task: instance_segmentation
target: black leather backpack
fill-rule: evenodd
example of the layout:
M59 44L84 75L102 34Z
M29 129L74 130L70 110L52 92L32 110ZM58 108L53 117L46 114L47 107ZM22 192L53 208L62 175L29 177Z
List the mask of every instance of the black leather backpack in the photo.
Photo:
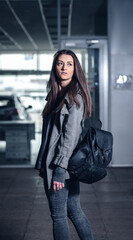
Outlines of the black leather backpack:
M90 126L82 140L78 145L74 151L71 158L70 158L68 167L68 171L71 177L71 178L75 178L82 182L90 184L98 181L105 177L107 174L107 169L106 169L112 158L113 137L110 132L102 130L99 128L97 128Z

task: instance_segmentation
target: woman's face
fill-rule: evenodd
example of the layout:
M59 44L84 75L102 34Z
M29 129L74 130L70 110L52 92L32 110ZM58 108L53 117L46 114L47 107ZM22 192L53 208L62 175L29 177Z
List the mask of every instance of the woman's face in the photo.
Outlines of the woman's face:
M61 87L66 87L71 82L74 71L74 61L72 56L71 55L63 54L59 56L56 63L56 73L59 79L59 83Z

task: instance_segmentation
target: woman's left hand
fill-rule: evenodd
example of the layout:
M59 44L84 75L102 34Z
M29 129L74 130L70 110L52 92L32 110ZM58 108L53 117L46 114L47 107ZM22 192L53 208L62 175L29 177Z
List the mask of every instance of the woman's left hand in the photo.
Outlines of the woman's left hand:
M53 188L55 192L62 189L64 186L65 179L66 171L65 169L58 166L55 168L53 179Z
M53 188L55 192L63 188L64 187L64 183L59 182L55 181L53 181Z
M38 170L38 173L41 178L44 178L44 168L42 168Z

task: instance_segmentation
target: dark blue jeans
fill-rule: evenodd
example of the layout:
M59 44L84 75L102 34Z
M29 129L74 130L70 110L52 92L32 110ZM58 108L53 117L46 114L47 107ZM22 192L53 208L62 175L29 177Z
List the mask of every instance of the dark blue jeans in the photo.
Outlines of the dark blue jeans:
M48 199L50 211L51 211L51 215L53 222L53 232L54 240L70 240L69 228L67 219L67 215L70 218L74 225L77 231L80 240L94 240L89 222L87 218L83 212L80 205L80 194L79 196L80 191L79 186L79 182L74 180L66 180L65 183L65 187L62 189L56 192L55 193L53 189L48 190L47 185L47 184L44 180L45 191Z

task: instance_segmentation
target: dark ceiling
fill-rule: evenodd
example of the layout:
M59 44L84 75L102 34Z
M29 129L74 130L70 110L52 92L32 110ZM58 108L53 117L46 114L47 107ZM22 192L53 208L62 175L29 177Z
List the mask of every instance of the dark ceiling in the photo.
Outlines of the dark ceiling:
M57 49L58 46L57 41L57 0L0 0L0 52L8 52L12 51L16 52L23 51L49 51ZM107 0L61 0L61 35L64 36L91 36L89 35L98 36L107 36Z

